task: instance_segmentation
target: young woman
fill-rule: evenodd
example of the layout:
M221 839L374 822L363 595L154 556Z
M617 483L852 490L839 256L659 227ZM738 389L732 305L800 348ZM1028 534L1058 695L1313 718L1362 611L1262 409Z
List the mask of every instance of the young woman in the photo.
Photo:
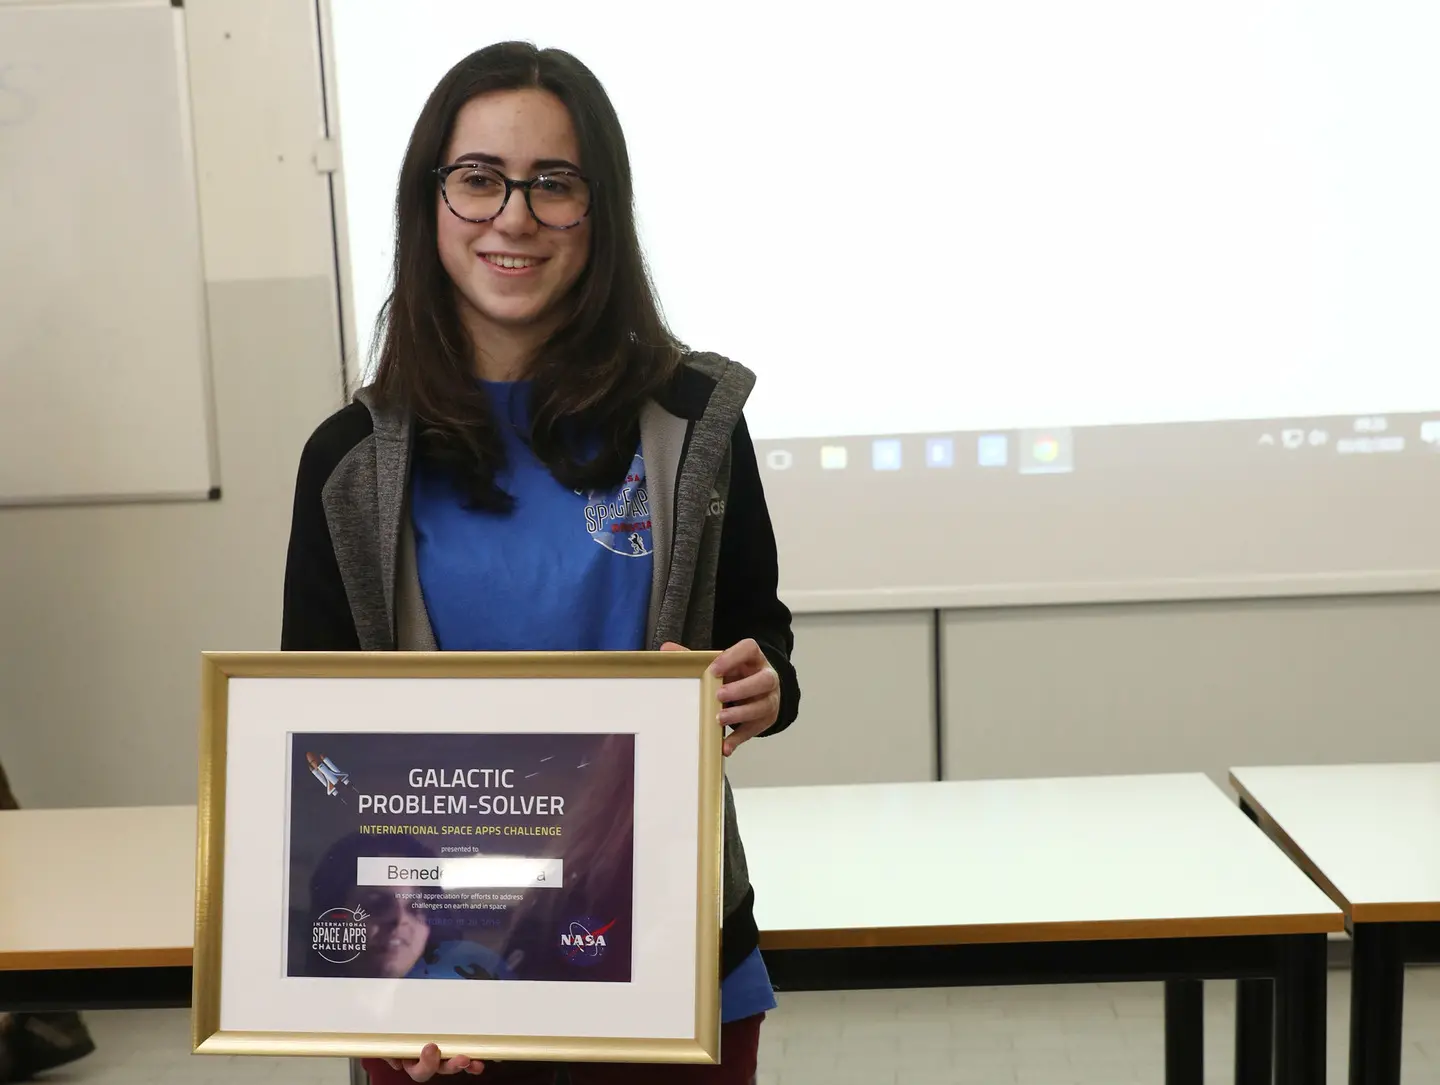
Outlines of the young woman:
M569 54L508 42L481 50L457 64L435 87L413 130L399 180L393 284L378 336L379 364L374 383L317 429L300 459L287 569L282 646L293 650L551 650L724 649L714 669L724 680L717 713L727 756L748 739L787 727L798 711L790 611L778 600L775 540L742 410L754 377L731 360L686 351L667 330L652 294L636 232L627 148L614 108L594 75ZM704 1068L575 1065L571 1082L742 1083L754 1076L760 1022L775 1002L758 944L744 855L726 785L721 1066ZM365 1064L377 1084L483 1069L459 1053L444 1061L432 1045L418 1062ZM483 1067L492 1082L551 1082L556 1067L507 1063Z

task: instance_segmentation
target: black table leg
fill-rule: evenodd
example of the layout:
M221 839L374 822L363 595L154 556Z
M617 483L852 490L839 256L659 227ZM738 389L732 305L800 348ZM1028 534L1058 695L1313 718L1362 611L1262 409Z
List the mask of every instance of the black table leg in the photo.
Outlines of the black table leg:
M1353 1085L1398 1085L1400 1080L1403 1015L1404 965L1401 929L1389 924L1354 924L1353 938L1349 1082Z
M1198 980L1169 980L1165 985L1165 1085L1203 1085L1204 1072L1203 1033L1203 982Z
M1323 935L1303 935L1286 939L1281 951L1280 974L1276 984L1276 1064L1278 1085L1324 1085L1326 1069L1327 938Z
M1271 1085L1274 1080L1275 1022L1276 989L1274 981L1266 979L1242 980L1237 981L1237 1002L1235 1079L1236 1085ZM1260 824L1257 812L1241 797L1239 804L1241 810L1253 823Z
M1238 980L1237 988L1235 1085L1273 1085L1274 1021L1275 990L1273 981L1268 979Z

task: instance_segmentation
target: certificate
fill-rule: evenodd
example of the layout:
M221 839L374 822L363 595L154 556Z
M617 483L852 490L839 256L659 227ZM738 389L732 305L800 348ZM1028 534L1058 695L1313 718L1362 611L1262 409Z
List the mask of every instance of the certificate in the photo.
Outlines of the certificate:
M252 653L205 655L193 1035L197 1053L414 1057L432 1040L446 1053L493 1059L713 1062L719 1059L719 882L723 826L718 681L707 673L716 653L357 654Z
M288 820L289 880L287 975L422 979L528 980L562 982L630 982L633 927L634 734L529 734L293 734Z

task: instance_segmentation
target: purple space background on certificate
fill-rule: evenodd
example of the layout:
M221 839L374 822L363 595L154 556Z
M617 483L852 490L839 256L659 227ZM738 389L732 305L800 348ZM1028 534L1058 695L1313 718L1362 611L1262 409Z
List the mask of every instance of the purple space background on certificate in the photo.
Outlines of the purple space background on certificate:
M613 982L630 981L633 926L634 739L633 734L430 734L305 732L290 734L289 899L286 972L289 976ZM558 888L446 888L433 884L357 886L360 857L386 857L424 869L435 860L470 856L521 857L563 861L563 885ZM508 788L478 770L509 770ZM421 770L421 786L412 785L411 769Z

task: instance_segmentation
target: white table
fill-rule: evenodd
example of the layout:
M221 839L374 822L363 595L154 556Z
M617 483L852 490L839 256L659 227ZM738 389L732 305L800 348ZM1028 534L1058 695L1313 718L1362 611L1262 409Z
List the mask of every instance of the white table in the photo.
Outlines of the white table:
M1323 1081L1325 937L1342 926L1342 912L1271 845L1207 779L1195 776L737 790L736 795L756 896L756 916L770 969L781 989L858 988L1121 979L1167 981L1167 1081L1184 1084L1202 1080L1201 980L1226 977L1272 977L1281 1021L1275 1044L1282 1083ZM0 1010L189 1004L195 814L189 806L161 809L0 812ZM1240 1035L1240 1046L1271 1049L1269 1021L1262 1034ZM42 854L54 863L44 876L33 873Z
M1405 964L1440 960L1440 763L1242 768L1232 769L1231 778L1244 806L1275 841L1344 909L1353 939L1350 1081L1356 1085L1395 1085L1400 1079Z
M1201 1081L1200 981L1209 978L1267 977L1275 981L1279 1082L1323 1082L1326 933L1342 930L1343 914L1206 777L1198 775L739 789L735 798L752 880L761 943L778 988L793 989L1069 982L1102 979L1167 981L1167 1081ZM1237 1079L1270 1082L1271 1018L1237 1018Z

